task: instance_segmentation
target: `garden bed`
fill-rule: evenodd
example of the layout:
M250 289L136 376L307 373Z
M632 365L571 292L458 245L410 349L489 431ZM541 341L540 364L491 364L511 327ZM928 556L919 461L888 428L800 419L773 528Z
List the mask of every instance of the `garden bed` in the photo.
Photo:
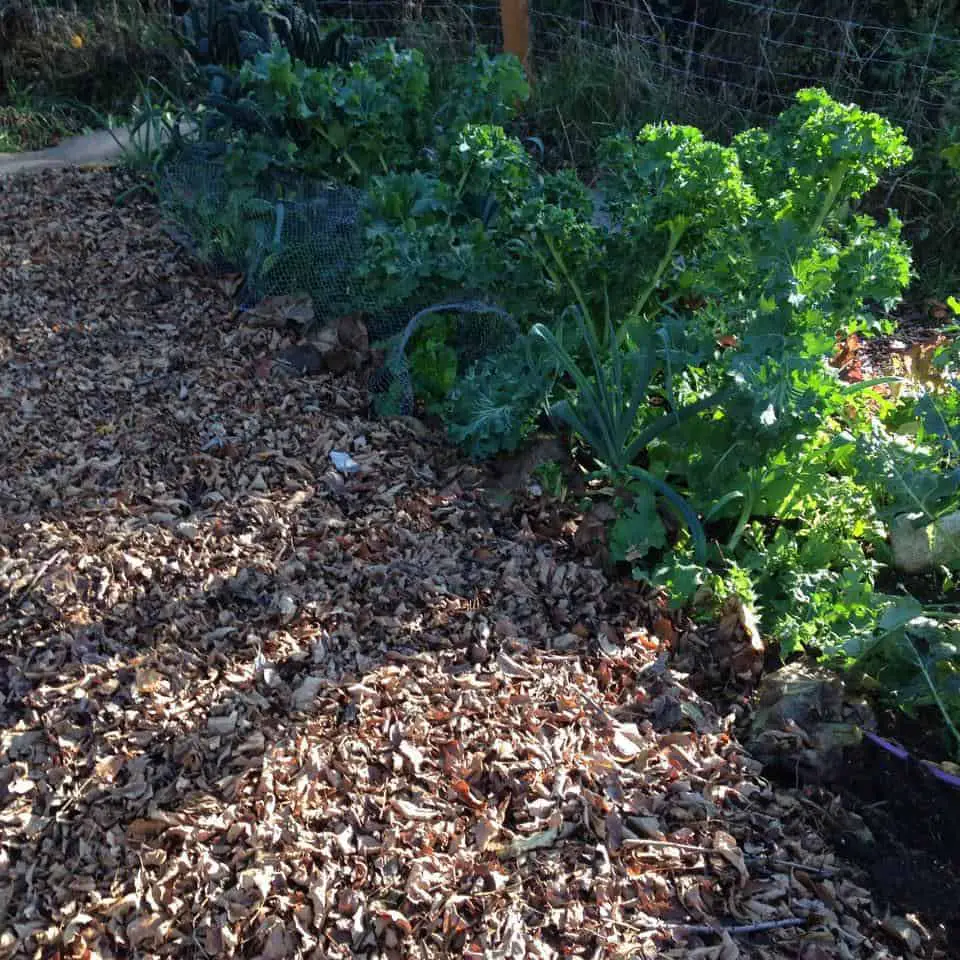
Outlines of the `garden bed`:
M835 798L769 784L739 744L732 723L686 683L658 606L634 585L614 584L576 548L569 524L544 537L533 500L498 509L483 495L483 475L413 420L370 420L362 375L297 377L275 362L285 335L238 319L224 285L200 276L177 253L152 205L116 207L124 178L110 173L49 172L4 182L0 233L0 415L6 453L0 464L0 746L0 956L506 956L850 957L947 956L942 916L920 910L915 924L873 899L864 873L845 859L844 836L863 833ZM360 472L344 476L330 465L331 451L350 453Z

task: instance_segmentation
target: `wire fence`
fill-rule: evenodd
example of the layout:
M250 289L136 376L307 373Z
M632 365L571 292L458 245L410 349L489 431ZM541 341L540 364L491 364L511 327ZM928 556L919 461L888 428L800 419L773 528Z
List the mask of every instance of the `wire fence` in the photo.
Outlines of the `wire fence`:
M899 7L897 1L832 3L827 0L713 0L530 0L532 62L538 85L556 85L558 89L539 92L562 113L574 110L580 96L599 124L621 119L623 113L672 114L671 119L707 121L706 126L738 128L775 115L791 102L797 89L821 85L837 98L880 112L902 125L916 142L960 126L960 0L914 0ZM351 2L320 1L323 11L353 21L378 34L421 32L441 56L446 46L482 43L495 49L501 43L499 3L441 2L437 0L370 0Z
M534 107L553 114L571 140L588 139L631 120L668 119L692 122L713 132L733 131L778 115L802 87L822 86L835 97L877 111L903 126L915 143L943 136L960 142L960 0L528 0L532 65L538 89ZM368 34L400 36L421 46L435 59L458 58L472 46L502 47L501 0L295 0L305 11L351 22ZM173 10L179 0L0 0L0 11L24 7L96 10L122 19L133 9ZM233 0L209 0L212 9L231 9Z

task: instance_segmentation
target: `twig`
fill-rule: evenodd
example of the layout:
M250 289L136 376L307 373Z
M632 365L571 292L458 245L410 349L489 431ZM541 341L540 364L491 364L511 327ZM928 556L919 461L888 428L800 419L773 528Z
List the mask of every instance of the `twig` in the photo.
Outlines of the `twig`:
M53 566L68 555L67 551L62 549L57 551L50 557L42 563L40 567L30 580L19 593L15 601L11 595L9 599L11 603L12 612L18 611L23 604L49 570Z
M719 855L720 851L714 848L710 848L702 846L687 844L666 840L659 840L640 838L630 838L624 842L631 844L637 843L654 847L671 848L675 848L685 852L690 852L714 855ZM631 818L627 818L628 825Z
M773 867L780 867L800 870L812 876L831 877L837 875L837 869L828 867L817 867L798 862L760 855L754 857L750 856L744 857L748 863L755 863Z
M797 927L805 925L808 921L802 918L795 917L782 920L760 922L753 924L732 926L708 925L689 925L685 924L665 925L670 931L677 933L700 934L718 934L743 935L773 930Z
M746 862L801 870L811 875L826 877L835 876L837 872L834 868L817 867L794 861L786 860L762 855L745 857ZM654 847L673 847L685 852L701 853L707 855L718 855L722 852L717 849L665 840L657 840L642 838L631 838L627 842L647 845Z

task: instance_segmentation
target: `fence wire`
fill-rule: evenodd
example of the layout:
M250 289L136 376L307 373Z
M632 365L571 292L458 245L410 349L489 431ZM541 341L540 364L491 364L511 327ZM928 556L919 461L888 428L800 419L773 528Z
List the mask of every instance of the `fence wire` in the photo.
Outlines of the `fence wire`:
M772 115L778 113L802 86L825 86L832 95L882 112L918 136L956 122L960 113L960 33L943 20L939 6L933 13L930 32L808 12L799 5L789 9L741 0L730 0L709 5L710 17L658 13L648 4L632 5L611 0L590 3L589 16L572 25L568 17L539 6L534 13L535 30L545 51L556 44L585 43L597 53L627 47L646 54L645 66L656 82L678 90L678 95L730 101L730 91L738 91L739 106L754 113Z
M563 83L556 72L566 59L587 66L588 77L580 77L580 90L589 79L599 104L631 98L633 108L666 114L677 120L713 120L714 125L734 128L777 115L802 87L823 86L835 97L880 112L903 126L915 141L960 126L960 0L892 0L865 2L727 0L529 0L534 76L545 84ZM320 10L376 34L413 35L432 47L435 58L444 57L445 48L482 43L496 49L501 43L499 3L442 2L438 0L370 0L353 2L319 1ZM619 89L598 89L604 83Z

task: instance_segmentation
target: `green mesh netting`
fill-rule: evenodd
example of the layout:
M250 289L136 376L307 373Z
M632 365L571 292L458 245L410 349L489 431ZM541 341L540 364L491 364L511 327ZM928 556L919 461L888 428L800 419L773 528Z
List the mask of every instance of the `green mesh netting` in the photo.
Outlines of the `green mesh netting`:
M384 364L372 379L372 388L377 399L374 404L383 413L405 413L413 410L414 388L408 353L412 341L430 319L439 315L447 315L453 319L453 329L449 343L456 353L459 370L464 370L482 358L501 353L517 342L520 332L518 324L506 311L484 300L461 300L432 305L417 311L393 341Z
M378 315L377 304L366 292L356 272L362 258L360 217L365 195L356 189L297 178L273 178L267 190L229 190L223 164L215 160L182 159L168 165L161 180L160 198L167 215L185 231L191 252L206 265L218 271L242 273L245 279L241 299L246 308L269 296L308 292L313 299L319 321L354 312Z
M443 312L457 317L453 339L461 371L480 358L505 349L515 341L519 329L506 313L475 291L452 290L450 302L435 306L415 298L388 307L367 288L358 269L364 260L363 233L364 192L355 188L292 177L273 177L268 186L256 191L229 189L223 161L214 158L185 156L167 165L159 187L161 206L180 231L183 242L197 259L215 271L241 273L244 277L240 304L247 309L268 296L308 293L312 298L316 319L322 324L348 314L363 313L371 340L387 345L386 362L371 378L371 389L382 413L411 413L415 399L406 351L424 319Z

